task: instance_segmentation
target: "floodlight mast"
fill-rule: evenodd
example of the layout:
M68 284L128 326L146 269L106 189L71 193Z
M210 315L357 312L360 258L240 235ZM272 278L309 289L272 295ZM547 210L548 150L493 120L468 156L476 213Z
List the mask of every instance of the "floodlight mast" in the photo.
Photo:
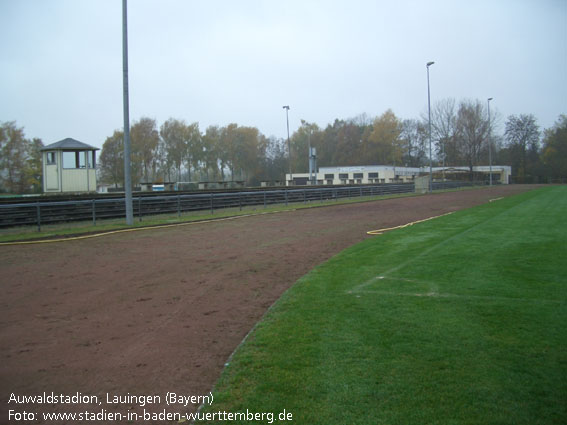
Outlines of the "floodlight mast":
M286 110L286 114L287 132L288 155L289 157L289 169L290 181L293 182L292 172L291 163L291 151L290 146L289 125L289 121L288 114L290 107L289 105L284 105L282 108Z
M308 162L309 168L308 166L309 172L309 181L312 186L313 184L313 162L312 158L311 137L311 129L310 127L308 134Z
M492 160L491 133L491 124L490 107L490 103L493 99L492 97L488 98L487 102L488 106L488 132L489 164L489 186L492 186Z
M124 125L124 181L125 199L126 225L133 225L132 183L131 176L131 150L130 141L129 108L128 75L128 52L127 29L127 0L122 0L123 36L123 103Z
M430 95L429 71L429 67L436 62L431 61L426 64L427 72L428 96L428 105L429 127L429 157L430 161L429 168L429 192L432 192L433 183L432 176L432 141L431 118Z

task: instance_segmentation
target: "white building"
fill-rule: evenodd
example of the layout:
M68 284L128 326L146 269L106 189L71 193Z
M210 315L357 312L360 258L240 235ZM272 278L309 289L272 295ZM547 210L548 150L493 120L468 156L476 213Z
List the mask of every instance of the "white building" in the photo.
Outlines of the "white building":
M60 193L93 192L97 190L96 173L96 152L97 148L78 141L71 138L67 138L58 142L49 145L42 148L43 184L43 191L46 193Z
M313 175L314 184L309 180L309 173L298 173L286 174L286 186L315 184L322 185L365 184L390 183L412 183L417 176L429 175L429 167L406 167L375 165L370 166L320 167L318 172ZM491 166L473 166L473 172L477 175L477 179L489 179L491 167L493 183L508 184L511 173L511 166L493 165ZM457 176L467 176L471 173L469 167L432 167L434 181L455 180Z

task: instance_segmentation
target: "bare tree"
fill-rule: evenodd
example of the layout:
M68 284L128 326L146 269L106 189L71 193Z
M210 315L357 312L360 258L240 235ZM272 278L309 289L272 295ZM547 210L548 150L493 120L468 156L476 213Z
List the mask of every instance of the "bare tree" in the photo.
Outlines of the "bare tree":
M536 118L532 115L527 115L523 114L518 116L509 116L505 125L505 137L509 144L512 154L513 168L517 168L517 175L522 183L528 173L530 175L530 164L538 159L539 151L540 132Z
M404 155L402 160L404 165L412 167L419 167L426 164L427 155L426 144L428 140L427 126L415 119L407 119L402 121L402 129L400 139L403 144Z
M432 112L432 138L437 141L437 155L443 165L459 165L461 160L457 142L457 112L455 99L448 98L437 102L434 106Z
M489 127L484 106L479 100L474 101L467 100L461 102L458 109L456 126L458 139L458 147L463 158L469 167L471 175L471 180L473 177L473 167L478 164L481 152L488 139L488 131Z

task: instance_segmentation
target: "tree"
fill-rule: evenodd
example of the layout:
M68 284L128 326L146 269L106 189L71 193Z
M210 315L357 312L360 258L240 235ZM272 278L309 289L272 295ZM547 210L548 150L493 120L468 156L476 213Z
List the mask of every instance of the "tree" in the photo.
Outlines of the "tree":
M28 159L24 171L26 182L26 186L31 187L34 193L41 193L42 189L42 153L41 149L44 147L42 140L38 138L33 138L28 144Z
M274 137L270 137L265 140L266 148L264 160L264 176L263 180L274 181L285 181L284 177L288 170L287 151L286 143L285 139L278 139Z
M511 150L513 175L515 174L518 182L525 182L533 179L535 168L537 164L539 153L540 130L536 118L532 115L522 114L518 116L512 115L508 117L505 126L505 137Z
M163 144L163 154L165 157L165 168L169 170L171 166L177 171L177 181L181 181L181 168L187 154L187 140L186 140L188 131L185 121L171 118L162 124L160 131L161 140Z
M309 168L309 151L308 153L309 143L313 147L317 148L319 141L321 138L319 128L316 123L309 123L305 120L301 120L301 126L294 133L291 138L292 158L292 168L293 172L298 172L300 173L307 172Z
M117 187L124 184L124 144L123 142L124 136L122 131L115 130L112 136L108 137L104 142L101 153L99 157L99 170L101 181L106 183L113 184Z
M202 138L203 142L203 161L205 166L206 178L210 181L211 176L213 180L219 180L219 169L218 158L220 146L221 131L219 127L215 125L215 126L208 126Z
M221 174L224 181L224 171L227 166L230 171L232 181L234 181L235 152L235 145L237 137L237 132L238 124L232 123L221 129L221 133L219 147L219 159L221 166Z
M403 145L403 141L400 137L402 132L402 123L390 109L389 109L379 117L375 119L364 149L364 158L369 163L402 165L402 159L404 154Z
M200 132L198 123L194 122L186 127L185 134L186 153L185 158L187 164L188 180L191 181L191 168L196 172L200 169L200 162L203 156L203 152L202 137Z
M487 143L488 133L488 123L483 105L477 100L475 101L462 101L459 106L456 123L457 133L457 145L459 148L460 154L469 167L472 181L473 177L473 167L478 164L483 145Z
M336 119L332 125L328 124L322 135L321 142L317 145L318 159L318 163L322 166L331 166L339 163L336 161L338 142L338 132L345 122L341 120Z
M458 144L456 103L454 99L449 98L437 102L433 107L431 117L432 135L432 139L437 141L436 149L438 158L440 158L440 162L445 165L461 165L461 159ZM428 126L427 119L424 119L424 125Z
M427 163L427 148L428 134L427 127L421 122L415 119L407 119L402 121L402 127L400 135L400 139L402 143L403 152L402 163L407 166L412 167L421 167Z
M347 121L339 128L337 135L337 149L334 156L334 163L336 163L350 166L355 165L360 165L361 160L364 156L364 150L362 137L363 135L363 129L354 123Z
M38 191L41 186L41 154L40 150L43 144L40 139L35 139L31 141L25 138L24 133L24 129L17 127L15 122L5 122L0 127L0 182L5 190L12 193L27 193L31 191Z
M261 163L261 159L265 156L266 145L265 144L265 138L261 137L258 129L254 127L240 127L236 129L237 135L235 149L236 147L235 158L237 167L240 172L241 178L247 182L254 182L258 183L258 177L261 173L259 167Z
M567 115L560 115L560 116L554 126L550 129L545 130L544 135L544 144L542 157L544 163L548 169L549 176L554 180L557 180L564 183L567 178Z
M142 179L147 182L152 181L155 176L158 162L157 160L158 146L160 138L155 119L144 117L133 124L130 131L132 148L132 160L133 164L132 175L132 180L134 184L139 183ZM135 168L143 172L142 175L133 172ZM139 168L134 166L134 163L138 163Z

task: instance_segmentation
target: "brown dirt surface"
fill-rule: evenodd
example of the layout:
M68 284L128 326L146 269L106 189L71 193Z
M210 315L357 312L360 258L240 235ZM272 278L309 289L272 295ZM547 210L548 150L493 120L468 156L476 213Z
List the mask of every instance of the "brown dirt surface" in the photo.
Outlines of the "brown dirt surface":
M232 352L274 301L300 277L317 265L346 248L369 237L365 231L395 226L484 203L490 200L530 190L533 186L508 185L496 187L259 215L229 220L109 235L91 239L28 245L1 246L0 278L2 290L0 324L0 423L8 423L8 410L37 412L36 420L28 423L56 423L38 420L40 412L94 411L127 412L130 407L139 412L143 409L134 403L106 404L106 395L160 395L162 404L145 406L146 410L187 412L196 410L196 405L173 407L164 404L166 392L188 395L204 395L209 393ZM26 404L8 403L11 395L24 396L44 394L97 395L102 405Z

